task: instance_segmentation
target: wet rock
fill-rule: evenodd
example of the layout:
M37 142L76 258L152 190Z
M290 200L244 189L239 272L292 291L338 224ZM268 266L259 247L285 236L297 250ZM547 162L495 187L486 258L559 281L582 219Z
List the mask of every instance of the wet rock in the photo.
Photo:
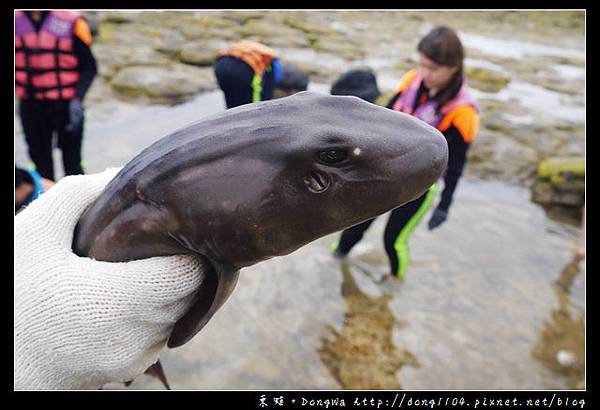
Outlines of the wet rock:
M525 77L526 80L533 84L539 85L551 91L554 91L570 95L579 95L584 88L585 90L585 84L583 80L579 81L572 81L558 80L555 78L539 77L538 75L537 77L529 78Z
M570 157L574 157L583 155L585 151L585 138L580 138L582 139L577 138L577 139L570 141L566 141L562 146L561 144L555 153L559 156Z
M140 46L133 49L129 49L129 53L126 61L126 65L131 66L138 66L142 65L153 66L161 66L169 64L170 60L164 55L158 52L151 47L147 46Z
M142 46L149 46L153 47L158 46L162 43L164 36L163 30L153 26L132 23L126 24L118 24L102 19L98 27L98 34L95 40L99 44L126 45L131 47Z
M546 156L557 152L560 146L564 143L566 136L554 127L540 124L533 117L516 115L505 113L488 113L484 112L481 117L483 126L486 130L491 130L499 135L503 138L509 138L514 140L537 151L541 155Z
M578 389L585 374L585 337L584 312L572 308L571 289L575 278L582 272L579 266L580 259L575 258L563 268L560 276L553 284L554 292L557 297L559 306L551 312L550 319L546 321L539 339L532 352L533 357L548 369L571 379L571 384Z
M321 51L328 52L345 59L351 61L365 58L366 53L363 44L359 44L354 38L344 34L338 29L332 28L332 24L324 21L319 24L304 19L292 17L285 17L283 23L303 33L308 41L310 47L317 51Z
M283 53L285 53L285 49L289 47L309 47L309 42L307 38L297 33L287 33L289 34L275 35L251 35L247 38L257 41L262 42L278 49Z
M320 24L315 24L303 18L287 17L283 21L284 24L290 27L301 31L305 33L305 34L323 36L336 36L340 34L335 30Z
M578 156L583 155L585 141L583 124L556 119L533 112L524 110L518 105L507 102L485 99L481 99L479 103L481 108L481 132L491 131L499 138L508 138L535 150L539 157L558 156ZM537 170L538 161L532 166Z
M268 16L264 12L258 11L232 11L234 12L229 12L221 16L224 19L229 20L237 24L245 24L251 20L263 19ZM269 12L268 15L269 17L275 13Z
M95 11L82 11L81 14L86 20L86 22L87 22L93 37L96 37L98 33L98 28L100 20L101 16L100 18L99 12Z
M486 92L497 92L507 86L510 81L509 77L497 71L489 69L477 67L466 67L466 74L470 86L479 90Z
M185 101L197 94L204 91L211 91L217 88L212 69L206 68L199 68L178 64L162 67L142 67L136 66L123 68L111 81L112 88L125 97L146 97L152 102L176 103Z
M500 134L486 130L480 132L467 153L467 170L469 175L476 176L483 178L491 178L514 182L522 182L527 180L535 174L536 166L539 160L538 154L536 150L509 138L505 138Z
M100 104L105 101L109 100L113 97L111 88L107 80L101 76L94 79L87 93L85 99L85 106L92 107L96 104Z
M580 157L569 158L557 157L545 159L539 164L538 169L537 180L532 190L532 200L537 203L548 206L562 206L570 208L582 208L585 202L585 159Z
M130 23L134 21L136 16L134 14L123 12L103 12L101 16L101 21L105 23L117 24L121 24Z
M123 48L121 52L117 49L101 44L93 44L91 48L97 62L97 68L99 77L106 79L110 79L122 67L126 64L127 58L130 50Z
M398 54L402 56L396 63L393 68L396 73L400 76L404 75L406 73L410 70L416 67L418 64L416 57L409 52L405 51Z
M161 40L158 44L153 45L153 49L171 59L176 57L181 50L188 42L186 39L178 30L173 29L171 30L165 30L162 35Z
M356 41L341 35L336 32L334 35L326 36L321 36L315 37L312 42L310 36L308 41L311 41L311 48L317 51L329 53L349 61L360 60L364 59L366 56L366 49Z
M115 40L115 24L109 21L100 21L97 26L97 34L96 43L109 43Z
M206 42L186 43L181 49L176 58L183 63L198 66L212 66L215 59L219 51L227 47L228 43L224 41L220 42Z
M256 41L262 42L271 47L308 47L309 43L306 37L300 32L283 24L279 24L269 20L261 20L251 19L243 25L236 28L235 31L240 38L252 39Z
M224 18L222 16L218 16L211 13L205 15L201 13L194 14L194 20L188 20L189 22L204 28L206 29L219 28L225 28L230 29L238 24L230 19Z
M526 21L534 23L541 28L550 27L558 29L580 29L585 23L585 15L576 11L563 11L555 13L538 13L531 11L523 13L518 13L520 18L526 18Z
M585 162L584 158L549 158L539 164L538 171L538 177L541 179L547 179L554 185L559 186L564 183L570 178L584 179L585 175Z
M287 61L297 66L301 70L309 74L312 81L319 83L331 83L342 72L343 68L341 67L334 67L328 66L321 64L298 60L294 60L288 59Z
M514 135L515 129L515 125L505 119L503 114L499 113L495 113L483 112L481 116L481 122L484 127L490 130L501 133L506 136Z
M182 22L182 23L177 29L187 40L210 39L220 39L227 40L236 39L239 37L235 30L238 26L231 20L217 18L209 16L197 18L189 18Z
M131 66L162 66L170 64L170 59L163 54L158 52L151 47L142 45L135 47L120 45L95 44L91 47L97 60L99 75L107 79L109 79L124 67Z
M392 334L397 322L389 307L390 294L386 294L373 298L364 293L357 284L347 264L343 264L342 271L344 281L342 285L342 293L347 305L347 312L343 327L340 331L330 327L333 338L324 340L318 351L320 358L343 389L401 389L396 374L402 366L407 365L418 367L419 363L410 352L397 348L392 341Z
M212 32L207 30L203 27L193 24L189 24L179 28L179 32L184 36L186 40L197 40L212 36Z
M167 56L168 58L173 59L177 58L182 49L184 45L184 42L176 40L167 40L153 49Z
M568 65L584 68L585 66L585 60L573 57L557 56L547 56L546 58L551 61L557 64Z

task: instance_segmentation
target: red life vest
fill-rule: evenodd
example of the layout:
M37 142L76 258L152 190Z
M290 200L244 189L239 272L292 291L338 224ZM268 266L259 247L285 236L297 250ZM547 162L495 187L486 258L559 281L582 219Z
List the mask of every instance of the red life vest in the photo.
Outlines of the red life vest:
M455 97L444 105L438 114L437 112L438 104L435 100L431 100L419 106L413 111L418 92L423 79L417 69L407 73L406 81L409 83L403 87L402 93L393 106L393 110L408 113L422 120L432 126L439 129L445 117L457 109L466 105L471 105L478 113L479 109L477 103L468 90L466 78L463 81L461 88Z
M74 53L73 42L73 32L75 23L79 17L79 13L68 11L50 11L46 17L40 30L36 32L34 26L24 12L19 11L15 13L15 92L18 97L24 99L52 100L69 99L75 97L77 84L80 77L78 70L78 60Z

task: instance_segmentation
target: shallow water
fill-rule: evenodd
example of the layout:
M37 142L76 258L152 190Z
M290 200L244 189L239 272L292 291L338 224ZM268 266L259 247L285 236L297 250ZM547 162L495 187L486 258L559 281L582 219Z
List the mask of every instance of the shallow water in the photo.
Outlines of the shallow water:
M523 82L515 81L511 81L508 85L492 97L505 102L516 102L525 109L528 113L535 113L540 116L547 115L552 115L553 121L564 121L574 123L584 123L585 119L585 110L581 107L585 104L581 95L571 96L561 93L551 91L543 87Z
M464 389L573 389L583 376L583 369L568 370L557 364L558 350L567 348L583 361L583 324L585 300L585 264L571 277L572 283L560 298L555 289L555 283L572 255L571 242L576 239L576 229L549 221L541 209L528 201L528 192L520 187L474 180L462 180L450 220L436 231L430 232L423 223L415 230L410 241L412 261L404 283L378 281L388 267L381 241L386 215L379 218L343 264L331 257L328 249L336 235L316 241L285 257L275 258L242 271L238 286L228 302L203 331L184 347L165 352L163 360L173 386L180 389L328 389L349 388ZM135 381L133 388L160 388L156 381L145 376Z
M585 262L567 276L568 286L558 293L555 283L572 256L578 229L549 220L540 207L530 202L528 189L502 183L463 178L458 187L449 220L436 231L428 231L424 222L417 227L410 240L412 262L404 282L379 282L388 265L382 245L382 233L387 215L378 219L344 264L332 258L328 249L336 235L322 238L285 257L275 258L243 270L235 293L200 334L182 348L166 351L162 360L174 389L317 389L364 388L365 384L379 388L433 389L520 389L573 388L583 377L583 321L585 308ZM121 166L142 149L177 128L224 109L222 94L215 91L178 106L138 106L112 100L89 109L84 150L88 172L98 172L109 166ZM570 369L557 364L556 353L566 346L579 359ZM15 154L17 163L28 163L18 123L16 127ZM144 375L135 381L132 388L161 388L158 382ZM312 85L311 89L327 93L327 86Z
M580 48L555 47L519 40L521 39L510 39L493 38L470 33L461 32L460 37L465 47L477 49L488 54L508 58L521 59L525 57L546 56L550 56L581 59L585 61L585 52L583 43Z

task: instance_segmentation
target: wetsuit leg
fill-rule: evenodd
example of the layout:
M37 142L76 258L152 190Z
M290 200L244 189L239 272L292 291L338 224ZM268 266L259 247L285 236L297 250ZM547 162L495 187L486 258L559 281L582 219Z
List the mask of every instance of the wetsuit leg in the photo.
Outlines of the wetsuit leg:
M345 255L349 253L353 246L361 240L364 234L369 227L375 219L375 218L364 222L349 228L343 231L339 240L332 245L332 250L337 254L341 255Z
M69 120L69 101L58 101L55 107L55 112L53 117L54 121L54 126L57 131L58 141L58 146L62 152L62 159L65 175L76 175L85 173L82 166L82 157L81 153L82 149L83 127L78 131L73 133L64 129Z
M263 101L272 99L275 86L274 76L270 65L262 78L262 85L261 100Z
M230 56L224 56L217 59L214 66L215 75L218 83L225 96L227 109L253 102L252 83L254 72L251 67L240 59Z
M46 101L24 100L20 100L19 111L23 130L28 147L29 156L35 165L37 172L43 177L49 179L54 180L54 174L52 152L52 148L53 128L51 120L51 112L49 106L50 102Z
M384 241L386 252L390 261L391 273L397 277L402 278L405 274L409 263L408 238L429 208L435 197L437 190L437 186L435 183L427 192L420 197L392 211L384 233Z

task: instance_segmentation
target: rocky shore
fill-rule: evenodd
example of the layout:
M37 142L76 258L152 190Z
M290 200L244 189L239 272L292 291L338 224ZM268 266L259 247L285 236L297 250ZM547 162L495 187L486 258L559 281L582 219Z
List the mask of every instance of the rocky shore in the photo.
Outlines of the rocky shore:
M94 52L99 63L99 74L86 101L88 105L116 98L143 104L175 104L187 101L198 94L218 89L211 66L216 52L230 42L245 38L264 42L278 51L283 61L295 64L310 75L311 84L329 85L343 72L354 67L368 67L376 72L380 88L384 94L378 102L384 104L403 73L415 65L417 56L415 51L418 38L436 24L445 24L457 29L467 51L466 74L481 105L481 130L470 151L466 175L525 184L532 189L532 200L552 209L576 224L585 198L585 53L584 12L486 11L218 11L83 12L95 30Z

